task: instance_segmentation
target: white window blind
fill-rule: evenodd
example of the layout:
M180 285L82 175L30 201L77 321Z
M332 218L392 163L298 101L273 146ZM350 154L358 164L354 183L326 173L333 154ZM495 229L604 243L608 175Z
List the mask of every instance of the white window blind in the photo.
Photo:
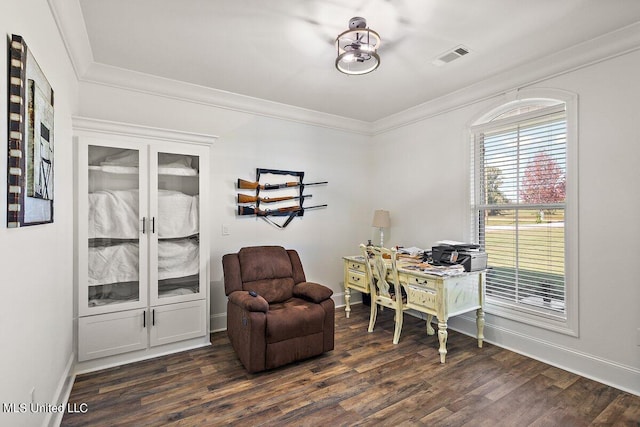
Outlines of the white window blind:
M565 217L567 146L567 125L565 105L561 104L506 117L483 124L472 129L474 139L472 183L474 190L472 203L476 238L488 255L489 272L487 273L486 296L488 302L546 316L565 318L566 289L565 284Z

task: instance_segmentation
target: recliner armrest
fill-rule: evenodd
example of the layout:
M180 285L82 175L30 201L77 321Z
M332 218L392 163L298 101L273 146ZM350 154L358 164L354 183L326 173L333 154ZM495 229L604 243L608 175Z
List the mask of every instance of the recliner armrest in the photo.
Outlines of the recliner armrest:
M329 299L332 296L333 292L330 288L320 284L312 282L300 282L294 286L293 291L293 296L303 298L311 301L315 303L320 303L325 300Z
M229 301L239 306L248 311L253 312L262 312L266 313L269 309L269 304L262 296L258 295L254 297L250 295L247 291L235 291L228 295Z

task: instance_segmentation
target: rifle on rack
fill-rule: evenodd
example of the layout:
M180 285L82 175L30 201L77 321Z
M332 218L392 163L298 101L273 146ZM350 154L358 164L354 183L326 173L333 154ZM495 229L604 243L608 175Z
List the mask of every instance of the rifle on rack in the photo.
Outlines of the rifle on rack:
M284 207L275 209L271 209L263 210L252 207L244 206L238 206L238 215L254 215L262 217L271 216L287 216L293 214L298 215L302 215L305 210L326 207L327 203L322 205L318 205L306 207L296 206Z
M324 184L328 183L327 181L310 183L293 182L289 182L278 184L266 184L262 185L258 182L247 181L242 179L238 179L237 186L240 189L252 189L269 190L287 188L297 187L301 187L313 185Z
M263 219L280 229L284 228L297 216L301 216L304 214L304 210L326 207L328 205L326 204L302 208L301 206L282 207L284 208L275 209L261 210L256 208L244 206L238 206L238 215L254 215ZM269 216L287 216L289 217L282 226L270 219Z
M284 201L301 199L313 197L311 195L293 196L273 197L272 198L266 197L265 198L257 196L252 196L244 194L237 194L237 203L254 203L258 202L263 203L271 203Z

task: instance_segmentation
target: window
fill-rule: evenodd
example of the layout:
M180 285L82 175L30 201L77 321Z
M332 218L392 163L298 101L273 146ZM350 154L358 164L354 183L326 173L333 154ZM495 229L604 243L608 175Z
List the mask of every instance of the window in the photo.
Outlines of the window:
M511 103L485 116L485 120L472 127L473 152L472 165L472 220L474 237L487 253L489 270L486 277L486 312L575 335L577 331L577 310L574 283L572 260L568 257L568 230L574 230L568 223L572 218L566 214L573 201L575 183L570 182L574 175L568 175L569 143L567 102L558 100L530 99Z

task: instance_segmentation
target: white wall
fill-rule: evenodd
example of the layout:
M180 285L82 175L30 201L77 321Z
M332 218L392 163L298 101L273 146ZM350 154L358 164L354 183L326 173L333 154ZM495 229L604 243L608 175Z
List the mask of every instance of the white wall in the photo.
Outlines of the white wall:
M640 292L634 249L640 239L640 187L638 169L640 162L640 88L637 78L640 72L640 52L637 51L537 83L531 87L563 89L578 94L579 164L579 337L572 337L487 315L485 333L487 340L640 395ZM374 195L374 201L391 211L393 236L388 243L428 248L439 239L466 240L469 236L469 146L468 125L480 114L487 111L502 99L502 94L492 98L427 119L374 137L375 153L374 168L386 172L377 176L375 184L383 189ZM473 318L451 320L451 326L475 335Z
M332 288L337 304L342 302L343 274L341 256L357 253L357 246L371 237L372 204L369 196L374 192L369 183L371 152L369 148L370 137L315 126L250 114L95 84L81 83L80 116L216 135L220 137L212 149L211 195L212 199L211 228L211 313L213 330L226 328L226 297L223 290L221 258L226 253L235 252L244 246L271 244L297 249L300 254L308 280L320 282ZM304 193L314 195L304 205L328 204L328 208L306 211L304 217L295 219L284 229L278 229L262 220L250 217L236 217L235 185L238 178L255 180L256 168L282 169L305 172L305 182L328 181L327 185L307 187ZM223 224L229 227L230 234L224 237L221 232Z
M22 35L55 92L54 155L54 223L15 229L6 229L7 123L6 64L0 74L1 99L0 106L0 152L3 158L0 164L1 187L0 244L0 340L2 347L0 355L0 403L31 403L30 392L35 387L34 401L43 404L54 404L59 397L60 390L70 368L73 354L72 305L73 230L71 117L77 105L77 81L46 0L23 0L0 2L0 27L4 36L0 49L2 58L7 58L7 39L13 34ZM45 413L7 414L0 410L0 425L41 425L49 415Z

